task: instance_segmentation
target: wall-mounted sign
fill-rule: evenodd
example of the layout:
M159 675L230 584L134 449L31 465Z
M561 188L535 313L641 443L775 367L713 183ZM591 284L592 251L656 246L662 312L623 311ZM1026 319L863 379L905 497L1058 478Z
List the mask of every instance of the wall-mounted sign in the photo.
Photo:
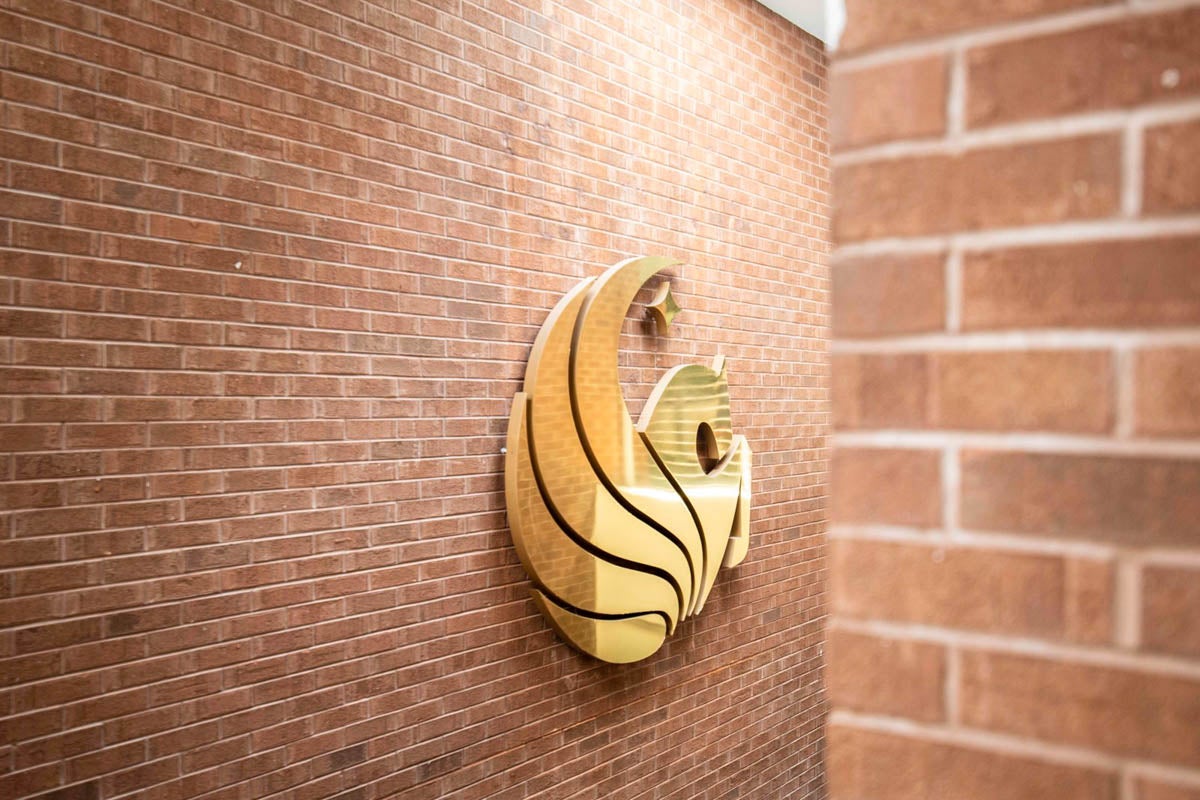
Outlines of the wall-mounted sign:
M653 257L626 260L575 287L553 309L537 337L527 368L523 392L516 393L509 425L505 471L508 517L518 555L533 583L532 597L562 638L585 653L616 664L637 661L655 653L680 620L701 610L721 565L736 566L746 555L749 537L751 451L743 436L732 433L725 359L717 355L711 366L687 365L668 370L654 389L637 424L631 418L618 381L618 346L622 321L640 289L656 273L679 262ZM647 310L656 320L659 335L665 335L678 309L665 281Z

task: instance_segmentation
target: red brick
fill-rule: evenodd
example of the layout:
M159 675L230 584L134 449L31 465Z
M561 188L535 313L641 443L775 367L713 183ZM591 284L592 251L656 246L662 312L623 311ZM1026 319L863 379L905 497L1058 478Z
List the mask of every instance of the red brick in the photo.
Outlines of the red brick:
M835 355L832 360L834 420L837 429L875 428L927 428L930 415L930 360L925 354L847 355Z
M63 315L57 312L24 310L20 309L5 308L0 310L0 335L10 336L17 335L28 337L60 337L63 332Z
M1117 136L1102 135L970 150L960 155L929 155L849 164L835 169L833 191L838 198L833 223L834 241L840 244L875 238L925 235L1092 219L1108 216L1118 211L1120 146Z
M1064 764L971 746L934 741L897 734L858 729L842 724L832 724L829 729L829 781L833 797L874 798L878 800L915 800L919 798L979 798L989 800L1022 800L1033 797L1051 797L1076 800L1114 800L1117 796L1116 774L1107 771Z
M1200 256L1200 237L1118 240L967 253L963 265L963 328L972 330L1011 327L1073 327L1200 325L1200 278L1193 267Z
M1101 351L1060 351L1056 350L882 355L860 354L839 355L833 359L835 424L839 428L935 428L1001 430L1050 430L1080 432L1104 432L1111 429L1113 414L1111 355Z
M1113 382L1110 355L1100 351L1028 351L1024 352L942 353L935 356L936 385L932 415L942 428L1011 430L1033 429L1100 433L1110 429L1114 414Z
M1103 109L1134 106L1154 101L1187 97L1200 92L1200 55L1193 44L1200 36L1200 10L1192 8L1167 13L1139 15L1114 22L1038 37L1025 37L971 50L968 54L967 120L970 127Z
M944 254L868 257L835 261L832 273L833 334L840 337L867 337L942 330L945 324Z
M96 398L60 397L27 397L16 400L15 422L50 422L91 421L99 420L101 416L100 400Z
M830 702L835 708L934 722L943 720L945 713L944 702L946 666L944 649L940 646L910 641L887 639L835 629L829 632L827 650L827 688Z
M1146 546L1195 543L1200 532L1200 462L1163 458L968 451L962 457L961 524L969 528L1088 539Z
M832 75L830 133L833 147L843 150L884 141L941 135L946 129L946 99L948 67L945 57L938 55L905 62L890 62L885 65L854 70L835 70Z
M941 525L940 463L938 453L929 451L839 448L833 455L831 468L832 518L835 523L877 523L933 527Z
M1162 674L988 652L965 652L962 657L961 710L964 725L1082 747L1116 755L1195 767L1200 761L1200 681Z
M51 425L22 424L18 425L0 425L0 438L3 439L6 451L10 452L26 450L49 450L58 448L60 440L60 425ZM27 473L24 477L36 477Z
M10 307L0 357L7 385L0 421L19 445L0 452L4 499L19 503L0 525L0 617L16 623L0 633L1 708L0 797L16 800L93 780L91 795L151 800L427 796L474 800L552 793L690 798L736 791L747 797L795 796L822 782L821 712L796 706L794 687L813 685L822 664L824 461L826 371L828 170L827 60L811 38L757 6L702 5L543 15L515 5L438 10L418 3L399 15L356 0L336 6L288 3L272 12L220 0L205 12L157 2L96 5L44 0L0 10L7 99L0 141L15 215L0 220L0 304ZM708 613L615 692L592 679L626 679L561 644L533 607L504 525L501 450L508 409L542 318L578 279L643 246L687 260L671 274L686 311L666 338L631 329L622 346L632 396L642 398L668 365L727 354L735 387L735 428L758 446L754 558L715 589ZM99 636L46 636L44 649L19 655L31 629L99 620ZM650 30L678 31L677 52L629 59ZM737 736L748 696L759 724L754 736ZM702 102L677 102L683 85L704 86ZM780 410L797 382L804 408ZM652 86L678 95L643 102ZM102 743L68 755L68 742ZM652 720L654 704L677 711Z
M976 27L983 27L1060 12L1075 8L1107 4L1112 0L1020 0L982 5L965 0L939 0L922 4L919 8L903 8L861 0L849 0L846 4L847 26L839 45L841 52L847 53L936 36Z
M32 340L27 341L18 339L14 344L14 363L44 366L77 366L84 367L101 365L101 346L81 343Z
M1178 213L1200 209L1200 120L1148 128L1143 135L1145 147L1143 208L1146 213Z
M97 639L101 637L100 620L92 619L51 623L19 629L15 635L15 645L18 653L29 653Z
M1098 643L1112 639L1113 569L1107 562L1079 558L876 541L839 540L832 547L831 590L835 612L858 619L882 619L1021 636Z
M1141 630L1143 646L1149 650L1189 656L1200 656L1200 570L1159 566L1146 566L1142 572Z
M1136 781L1136 800L1200 800L1200 785L1186 786L1174 785L1144 778Z
M1135 430L1140 433L1159 436L1194 436L1200 433L1200 349L1168 348L1137 352L1134 378L1135 402Z

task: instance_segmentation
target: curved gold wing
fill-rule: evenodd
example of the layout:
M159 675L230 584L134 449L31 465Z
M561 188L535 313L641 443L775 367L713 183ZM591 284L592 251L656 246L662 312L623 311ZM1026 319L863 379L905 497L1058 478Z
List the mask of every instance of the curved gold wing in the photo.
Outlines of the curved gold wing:
M749 450L742 437L731 434L724 366L676 368L656 388L636 429L617 380L617 351L622 321L636 294L650 276L675 262L660 258L638 258L619 263L598 278L585 280L558 303L539 332L528 366L524 390L515 396L508 434L506 489L510 525L520 560L533 581L536 604L563 638L583 651L604 660L623 663L651 656L681 618L700 609L721 566L742 560L749 507ZM696 435L707 426L712 446L725 454L706 470L697 458Z

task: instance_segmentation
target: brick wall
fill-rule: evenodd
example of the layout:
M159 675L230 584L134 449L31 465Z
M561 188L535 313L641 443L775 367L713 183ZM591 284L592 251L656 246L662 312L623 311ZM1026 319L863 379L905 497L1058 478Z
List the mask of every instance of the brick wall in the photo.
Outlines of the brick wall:
M831 575L829 778L834 800L908 798L1108 798L1112 800L1195 800L1200 797L1200 176L1200 10L1196 3L1063 0L889 4L852 0L843 50L833 66L834 234L834 434Z
M819 43L752 2L509 3L79 2L11 0L1 9L0 256L3 517L0 544L0 798L687 798L822 796L822 654L828 327L826 65ZM735 425L755 449L753 536L748 561L719 580L707 607L649 661L624 668L599 665L564 646L534 609L504 521L500 455L510 403L538 326L563 291L621 258L642 252L681 256L675 291L685 309L664 341L630 320L622 363L635 408L667 367L728 355Z

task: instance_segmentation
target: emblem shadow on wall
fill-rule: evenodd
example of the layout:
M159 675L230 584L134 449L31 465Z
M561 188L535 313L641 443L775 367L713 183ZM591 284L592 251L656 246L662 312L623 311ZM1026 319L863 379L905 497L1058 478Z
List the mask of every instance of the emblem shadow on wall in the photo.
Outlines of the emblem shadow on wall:
M655 653L680 620L701 610L722 565L733 566L745 559L749 540L751 452L746 439L732 431L725 359L718 354L711 365L683 365L667 371L653 390L636 425L631 418L618 380L618 349L622 321L640 289L658 271L681 262L659 257L627 259L576 286L555 306L538 334L528 363L523 390L515 395L508 429L505 482L508 517L517 553L533 584L531 593L539 609L564 640L589 655L613 663L635 662ZM648 308L663 336L678 310L665 280Z

